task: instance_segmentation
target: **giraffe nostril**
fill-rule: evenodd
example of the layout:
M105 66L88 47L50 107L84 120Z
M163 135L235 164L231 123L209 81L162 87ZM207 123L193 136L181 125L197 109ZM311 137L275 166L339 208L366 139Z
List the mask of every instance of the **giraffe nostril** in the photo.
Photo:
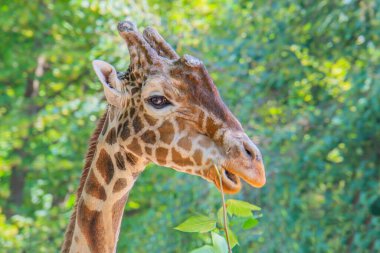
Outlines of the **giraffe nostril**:
M246 148L245 149L246 154L250 157L253 157L251 152Z
M251 159L255 159L255 158L257 154L257 153L254 146L252 146L254 145L246 142L243 142L243 147L245 152L248 158L249 157Z

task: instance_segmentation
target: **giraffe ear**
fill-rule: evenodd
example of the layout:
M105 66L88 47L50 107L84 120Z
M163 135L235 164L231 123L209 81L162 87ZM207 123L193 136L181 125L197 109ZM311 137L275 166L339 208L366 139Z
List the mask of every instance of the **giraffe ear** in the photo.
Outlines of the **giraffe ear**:
M116 70L113 66L104 61L98 60L93 60L93 67L99 79L103 86L105 96L109 104L120 108L124 107L127 100L130 94L121 91L122 85L120 80L118 79Z

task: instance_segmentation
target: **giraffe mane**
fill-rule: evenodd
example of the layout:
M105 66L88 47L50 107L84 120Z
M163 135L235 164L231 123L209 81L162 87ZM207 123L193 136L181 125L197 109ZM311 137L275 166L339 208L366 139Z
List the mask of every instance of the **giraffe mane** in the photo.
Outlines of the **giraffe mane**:
M89 141L89 146L85 158L85 164L83 168L82 173L80 180L80 184L76 193L76 198L73 212L71 216L69 225L65 233L65 240L62 246L62 253L68 253L72 242L75 225L76 214L77 210L78 200L82 193L84 185L88 175L91 165L92 161L94 157L99 136L101 133L104 126L107 116L108 109L99 120L95 129Z

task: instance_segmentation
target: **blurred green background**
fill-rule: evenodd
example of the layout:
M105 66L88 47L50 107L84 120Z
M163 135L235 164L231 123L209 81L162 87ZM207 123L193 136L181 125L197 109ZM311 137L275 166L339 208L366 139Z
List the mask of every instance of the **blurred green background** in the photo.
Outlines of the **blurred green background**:
M353 0L215 1L202 0L190 1L109 1L2 1L0 6L0 252L58 252L74 201L89 136L106 107L100 84L91 68L92 59L106 60L121 70L127 69L129 58L127 49L115 30L117 22L126 18L133 20L141 27L154 26L170 42L180 55L191 54L203 60L217 85L224 100L261 148L267 172L267 185L259 190L247 186L235 197L261 206L263 215L258 226L252 231L236 230L241 245L233 252L380 252L380 59L380 1ZM202 179L152 165L141 176L132 192L125 211L117 252L186 252L204 244L198 235L181 233L173 228L194 212L215 213L220 204L220 195L213 185Z

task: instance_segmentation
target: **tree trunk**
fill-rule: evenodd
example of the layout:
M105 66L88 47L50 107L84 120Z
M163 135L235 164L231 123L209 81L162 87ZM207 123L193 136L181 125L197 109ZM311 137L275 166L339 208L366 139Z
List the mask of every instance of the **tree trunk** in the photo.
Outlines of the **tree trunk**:
M9 198L9 202L17 206L21 206L23 202L23 191L25 183L25 181L26 171L19 167L15 166L12 167L10 182L10 191L11 193Z
M25 101L30 102L29 106L25 108L25 112L24 113L28 114L32 118L37 114L40 108L35 104L33 102L33 98L39 95L38 94L40 83L40 79L44 73L46 65L46 61L44 56L40 55L37 59L37 65L33 73L30 74L30 78L27 79L24 96ZM23 163L19 165L12 166L11 170L10 183L9 187L10 189L10 195L7 202L16 206L21 206L23 202L23 198L25 182L25 179L27 175L27 169ZM14 149L13 152L21 157L21 159L28 157L28 151L24 150ZM22 141L22 148L25 149L29 140L29 136L25 136ZM29 128L33 128L34 122L30 122ZM11 216L11 211L9 211L7 216Z

